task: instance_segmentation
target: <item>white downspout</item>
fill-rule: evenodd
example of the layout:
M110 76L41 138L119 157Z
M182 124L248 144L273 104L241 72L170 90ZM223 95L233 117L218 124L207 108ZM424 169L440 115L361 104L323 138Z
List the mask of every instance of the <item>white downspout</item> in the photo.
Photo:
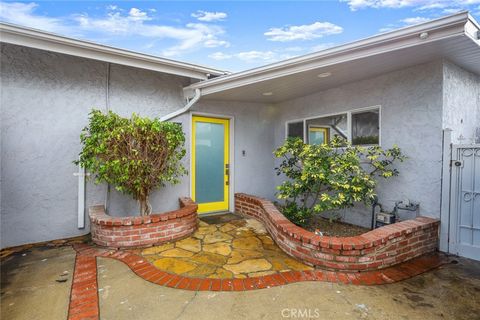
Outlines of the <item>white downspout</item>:
M86 175L85 168L79 166L79 170L78 173L74 173L75 176L78 176L78 206L77 225L78 229L83 229L85 226L85 177Z
M78 195L77 197L78 201L77 208L78 206L77 217L77 228L81 229L85 228L85 193L86 177L90 175L90 174L86 172L85 168L79 166L79 170L78 173L74 173L73 175L78 177ZM106 111L108 112L110 108L109 107L110 102L109 101L110 72L110 63L107 63L106 68L107 66L106 73L106 86L105 93L106 101L105 99ZM107 184L105 204L105 208L107 208L108 200L110 189L108 184Z
M167 121L173 118L186 112L200 99L201 95L201 90L199 89L195 89L195 94L193 98L183 107L181 108L160 118L161 121Z

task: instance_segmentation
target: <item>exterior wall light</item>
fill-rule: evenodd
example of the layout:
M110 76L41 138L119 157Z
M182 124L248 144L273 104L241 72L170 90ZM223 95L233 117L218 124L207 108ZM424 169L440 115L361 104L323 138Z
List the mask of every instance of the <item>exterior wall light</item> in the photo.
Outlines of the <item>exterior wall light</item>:
M420 34L420 39L424 40L428 38L429 36L428 32L424 32Z
M321 78L329 77L331 74L330 72L326 72L324 73L318 74L318 77Z

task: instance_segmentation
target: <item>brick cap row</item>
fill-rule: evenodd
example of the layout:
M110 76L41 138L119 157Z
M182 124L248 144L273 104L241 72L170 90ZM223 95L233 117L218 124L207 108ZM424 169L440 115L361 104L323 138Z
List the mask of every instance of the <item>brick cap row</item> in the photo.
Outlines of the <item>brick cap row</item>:
M89 208L89 217L92 224L111 226L126 226L146 224L156 223L160 221L165 221L172 220L187 216L196 214L198 206L193 200L188 197L179 198L180 209L163 213L156 213L145 216L113 217L107 214L103 205L94 205Z
M377 246L385 242L390 238L395 237L425 229L436 227L440 224L440 220L432 218L421 216L414 219L400 222L379 228L354 237L334 237L317 235L298 226L289 221L269 200L244 193L237 193L234 197L238 200L253 204L261 207L265 213L266 216L260 218L269 220L276 225L277 229L281 230L283 234L287 235L291 238L296 239L304 243L311 244L318 248L325 248L346 250L363 249Z

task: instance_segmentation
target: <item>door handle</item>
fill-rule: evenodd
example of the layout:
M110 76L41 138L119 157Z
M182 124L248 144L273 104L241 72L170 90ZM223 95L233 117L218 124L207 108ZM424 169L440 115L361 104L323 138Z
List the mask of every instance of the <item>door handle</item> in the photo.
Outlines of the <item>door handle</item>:
M225 164L225 174L227 177L226 181L226 185L229 185L229 177L230 173L229 168L229 164Z

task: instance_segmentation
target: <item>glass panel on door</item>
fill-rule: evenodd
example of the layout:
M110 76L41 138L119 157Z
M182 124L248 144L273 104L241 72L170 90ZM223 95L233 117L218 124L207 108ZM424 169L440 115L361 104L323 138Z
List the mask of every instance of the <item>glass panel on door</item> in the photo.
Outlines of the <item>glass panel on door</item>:
M192 160L194 161L193 174L194 185L193 186L193 194L194 200L199 206L199 213L228 210L228 127L228 120L202 117L193 117L193 155Z

